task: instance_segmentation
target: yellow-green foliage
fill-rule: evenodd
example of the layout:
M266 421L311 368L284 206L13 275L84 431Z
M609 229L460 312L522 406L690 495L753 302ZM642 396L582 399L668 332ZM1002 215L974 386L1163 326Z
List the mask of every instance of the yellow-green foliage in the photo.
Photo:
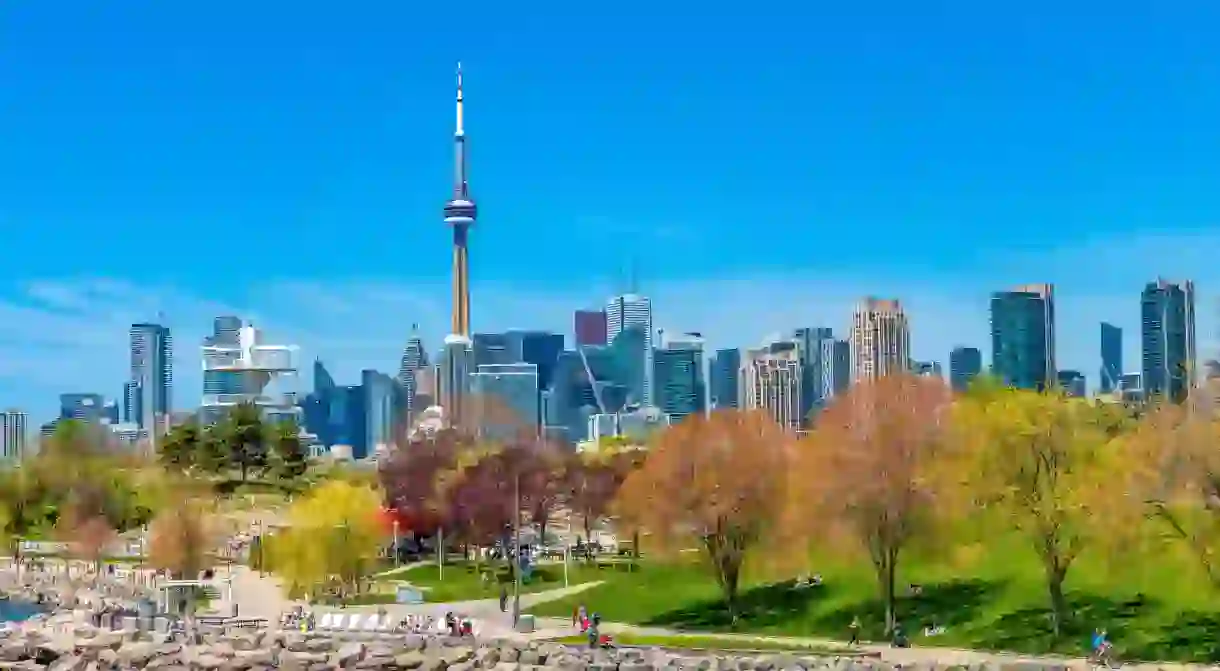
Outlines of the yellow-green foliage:
M358 590L360 577L368 573L375 561L385 536L379 516L382 497L371 487L343 480L334 480L321 485L293 504L288 513L289 526L277 534L265 549L272 554L271 564L290 592L313 593L332 585L345 592Z

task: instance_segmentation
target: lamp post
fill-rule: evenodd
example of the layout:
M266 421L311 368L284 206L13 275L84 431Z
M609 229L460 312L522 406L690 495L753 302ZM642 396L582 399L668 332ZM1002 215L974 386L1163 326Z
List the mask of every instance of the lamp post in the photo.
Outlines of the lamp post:
M514 578L513 599L512 622L515 630L518 624L520 615L520 598L521 580L522 560L520 548L520 525L521 509L520 486L520 475L518 471L514 476L514 498L515 502L513 520L513 557L515 564L513 574Z

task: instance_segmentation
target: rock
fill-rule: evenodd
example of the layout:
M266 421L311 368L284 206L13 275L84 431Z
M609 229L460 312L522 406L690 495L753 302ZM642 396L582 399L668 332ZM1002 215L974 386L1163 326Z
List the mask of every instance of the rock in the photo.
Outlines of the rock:
M30 652L27 647L26 642L22 640L6 642L0 647L0 662L15 662L26 658Z
M341 646L338 650L336 654L339 666L347 666L356 662L363 658L365 651L365 645L360 642L349 642Z
M394 665L401 669L412 670L421 668L426 660L425 656L417 650L413 650L394 656Z
M195 657L192 665L202 669L218 669L225 665L227 661L225 658L208 653L204 653Z

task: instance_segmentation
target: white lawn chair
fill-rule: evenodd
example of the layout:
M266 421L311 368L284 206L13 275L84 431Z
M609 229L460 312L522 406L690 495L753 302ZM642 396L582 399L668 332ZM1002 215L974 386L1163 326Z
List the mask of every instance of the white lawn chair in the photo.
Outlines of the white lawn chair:
M367 617L362 626L362 634L367 637L374 637L380 628L381 622L381 618L376 614L372 614Z
M382 619L377 631L381 634L391 634L395 632L396 628L396 620L392 615L387 613Z
M347 619L345 627L342 627L342 632L346 634L357 635L361 632L361 626L364 620L364 616L362 614L356 613L350 615ZM340 619L344 616L340 615Z

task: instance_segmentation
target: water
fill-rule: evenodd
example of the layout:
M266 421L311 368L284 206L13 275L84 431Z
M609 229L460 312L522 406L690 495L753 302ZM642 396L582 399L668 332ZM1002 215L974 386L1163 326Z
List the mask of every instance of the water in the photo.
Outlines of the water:
M35 604L23 601L8 599L0 600L0 622L18 622L26 620L42 612L41 608Z

